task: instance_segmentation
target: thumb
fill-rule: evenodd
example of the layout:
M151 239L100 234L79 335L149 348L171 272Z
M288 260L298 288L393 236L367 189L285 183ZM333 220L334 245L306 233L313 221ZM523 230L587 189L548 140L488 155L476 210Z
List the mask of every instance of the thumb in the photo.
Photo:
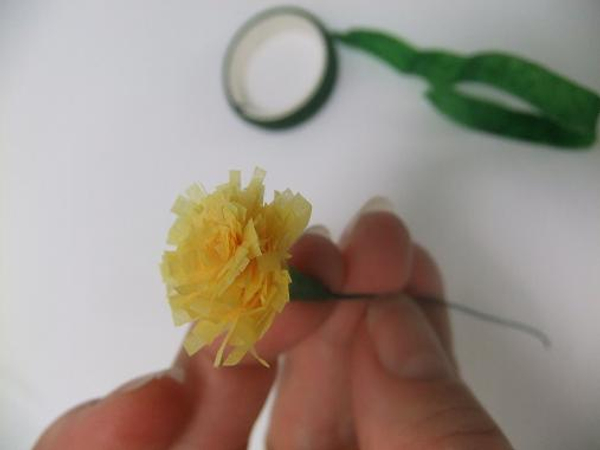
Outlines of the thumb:
M360 448L366 450L409 449L476 449L505 450L512 448L498 427L460 379L434 330L419 307L408 297L391 301L378 301L371 303L356 339L352 357L352 405Z

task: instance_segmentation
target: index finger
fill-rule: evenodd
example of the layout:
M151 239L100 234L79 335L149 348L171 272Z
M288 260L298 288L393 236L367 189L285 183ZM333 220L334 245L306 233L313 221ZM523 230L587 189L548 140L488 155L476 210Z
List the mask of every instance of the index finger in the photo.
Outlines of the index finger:
M307 337L323 323L333 309L333 303L310 304L291 302L284 310L257 346L258 353L270 363L272 369L266 369L252 357L246 357L238 366L213 369L212 364L217 345L212 346L192 357L180 353L176 364L184 368L187 375L187 390L197 406L197 410L182 439L186 442L192 442L200 448L241 448L245 446L252 427L264 403L276 375L277 357ZM318 279L331 289L337 289L343 280L343 260L338 248L328 240L311 232L310 228L292 249L291 265Z

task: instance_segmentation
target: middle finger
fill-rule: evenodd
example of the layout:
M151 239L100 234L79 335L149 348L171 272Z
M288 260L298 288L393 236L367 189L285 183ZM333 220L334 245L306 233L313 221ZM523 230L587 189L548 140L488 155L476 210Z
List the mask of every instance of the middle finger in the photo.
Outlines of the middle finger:
M325 449L330 450L356 448L353 419L351 414L349 369L351 346L356 328L365 310L365 301L339 302L334 312L314 335L301 343L288 353L281 376L278 395L275 401L269 438L270 446L276 450L293 449ZM346 292L386 293L401 290L406 285L410 272L411 248L408 232L399 219L390 213L370 210L364 210L349 233L343 253L345 264L345 279L339 288Z

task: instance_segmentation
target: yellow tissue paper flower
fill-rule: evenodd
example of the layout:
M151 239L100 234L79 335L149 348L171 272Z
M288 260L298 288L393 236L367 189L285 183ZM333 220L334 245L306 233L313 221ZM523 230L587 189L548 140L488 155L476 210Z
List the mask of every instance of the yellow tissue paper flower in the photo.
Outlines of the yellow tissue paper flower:
M214 193L208 195L202 186L194 185L175 201L172 211L178 216L169 233L168 243L176 248L164 253L161 268L175 325L196 322L183 343L189 356L224 334L223 339L214 361L214 365L235 365L249 352L264 364L268 364L256 354L255 344L265 333L289 300L289 285L291 281L286 262L289 257L289 248L305 229L311 214L311 204L299 194L294 194L290 191L276 192L272 203L264 204L264 170L256 169L248 187L242 189L240 171L231 171L229 182L218 187ZM225 359L224 354L227 347L232 348Z

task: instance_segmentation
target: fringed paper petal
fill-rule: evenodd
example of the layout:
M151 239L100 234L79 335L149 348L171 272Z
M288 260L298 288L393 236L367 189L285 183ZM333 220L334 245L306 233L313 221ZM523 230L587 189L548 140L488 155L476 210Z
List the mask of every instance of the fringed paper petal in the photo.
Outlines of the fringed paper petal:
M163 255L161 270L166 285L174 323L178 325L191 322L196 323L185 339L184 347L190 355L225 335L215 358L215 365L236 365L248 352L266 366L267 362L256 353L255 344L268 330L277 314L282 311L289 300L289 276L286 261L289 257L289 248L302 233L310 218L311 206L303 197L288 190L275 193L274 200L268 204L264 203L264 171L257 168L249 184L242 189L240 172L231 170L228 183L218 186L214 193L208 194L201 185L194 185L187 190L185 196L179 196L171 209L178 216L169 233L168 243L176 247Z

